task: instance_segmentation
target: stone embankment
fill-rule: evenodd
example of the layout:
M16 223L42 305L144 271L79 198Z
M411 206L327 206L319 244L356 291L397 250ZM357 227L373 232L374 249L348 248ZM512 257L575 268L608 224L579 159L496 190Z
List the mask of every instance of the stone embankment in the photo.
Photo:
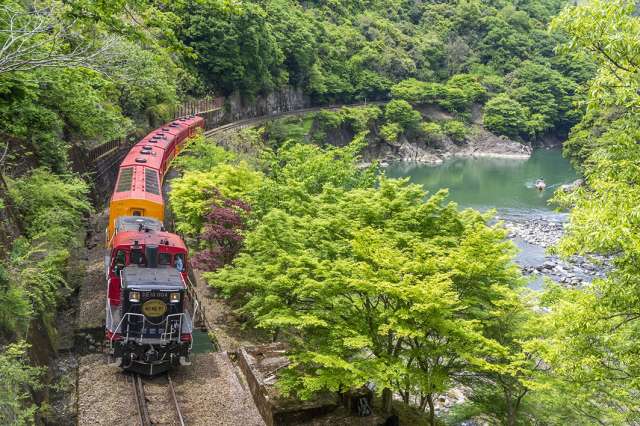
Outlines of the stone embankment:
M471 136L463 143L457 144L445 136L441 141L428 143L423 141L410 142L402 138L399 143L373 153L374 158L382 158L381 163L383 167L394 161L412 162L426 164L441 164L447 159L453 157L491 157L496 158L527 159L531 156L532 150L530 146L503 137L499 137L479 126L474 126Z

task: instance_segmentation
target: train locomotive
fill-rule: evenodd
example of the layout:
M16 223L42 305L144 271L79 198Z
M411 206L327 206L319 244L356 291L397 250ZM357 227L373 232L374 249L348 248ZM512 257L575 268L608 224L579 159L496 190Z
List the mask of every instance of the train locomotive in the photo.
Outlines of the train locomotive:
M105 233L107 252L105 259L105 272L107 283L105 336L112 364L127 370L149 375L158 374L179 365L188 365L192 342L194 305L188 293L188 249L180 237L166 230L164 224L165 206L161 191L163 179L172 161L188 140L204 127L204 121L200 116L182 118L153 131L134 146L122 161L109 207L109 222Z

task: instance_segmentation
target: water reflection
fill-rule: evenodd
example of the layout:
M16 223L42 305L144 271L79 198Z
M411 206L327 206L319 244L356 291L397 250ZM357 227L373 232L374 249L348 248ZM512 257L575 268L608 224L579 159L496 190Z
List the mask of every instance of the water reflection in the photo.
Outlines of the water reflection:
M482 158L460 158L452 159L440 165L428 165L412 163L394 163L385 170L388 177L409 177L411 182L420 184L431 194L443 188L449 188L449 199L456 202L463 208L471 207L480 210L497 209L497 218L520 223L540 219L549 222L566 222L567 214L554 211L548 202L558 187L572 182L579 177L567 160L563 158L559 149L536 150L529 159ZM546 260L545 248L528 243L520 238L513 238L520 251L515 260L520 266L533 266L540 265ZM529 287L538 290L542 287L542 277L533 275ZM535 187L536 180L544 178L546 190L540 191Z
M493 208L506 211L521 210L535 212L547 212L553 209L548 204L548 200L559 186L574 181L578 176L567 160L563 158L559 149L535 151L529 159L482 158L457 158L449 160L440 165L428 165L412 163L394 163L385 170L388 177L409 177L412 182L420 184L427 190L432 193L442 188L448 188L451 200L455 201L462 207L471 207L482 210ZM540 192L535 187L535 181L543 177L548 187Z

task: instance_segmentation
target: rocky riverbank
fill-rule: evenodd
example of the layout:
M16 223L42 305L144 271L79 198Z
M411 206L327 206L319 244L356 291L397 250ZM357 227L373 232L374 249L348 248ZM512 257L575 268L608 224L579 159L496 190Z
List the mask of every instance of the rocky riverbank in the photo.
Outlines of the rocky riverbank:
M378 148L365 153L365 160L378 159L383 167L395 161L400 161L427 164L440 164L450 157L485 157L527 159L532 155L532 147L503 137L499 137L479 126L474 126L470 135L464 143L454 143L449 137L444 137L437 142L414 141L410 142L403 138L396 144Z
M547 254L546 249L558 243L563 236L566 218L553 217L553 219L541 218L522 219L504 218L505 227L509 232L509 237L522 247L522 243L539 248L540 256L521 257L517 262L521 267L524 275L533 277L547 277L567 286L578 287L586 284L597 278L603 278L612 265L609 258L600 255L580 256L573 256L568 259L562 259L558 256Z

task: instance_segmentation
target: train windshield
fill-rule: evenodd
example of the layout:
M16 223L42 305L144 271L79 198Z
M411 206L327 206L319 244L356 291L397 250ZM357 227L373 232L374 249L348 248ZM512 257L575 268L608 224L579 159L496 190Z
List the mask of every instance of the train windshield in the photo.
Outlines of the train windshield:
M162 265L171 265L172 261L172 257L170 253L159 253L159 264Z
M133 249L131 250L130 259L130 263L133 264L138 265L142 265L146 264L143 252L141 249Z

